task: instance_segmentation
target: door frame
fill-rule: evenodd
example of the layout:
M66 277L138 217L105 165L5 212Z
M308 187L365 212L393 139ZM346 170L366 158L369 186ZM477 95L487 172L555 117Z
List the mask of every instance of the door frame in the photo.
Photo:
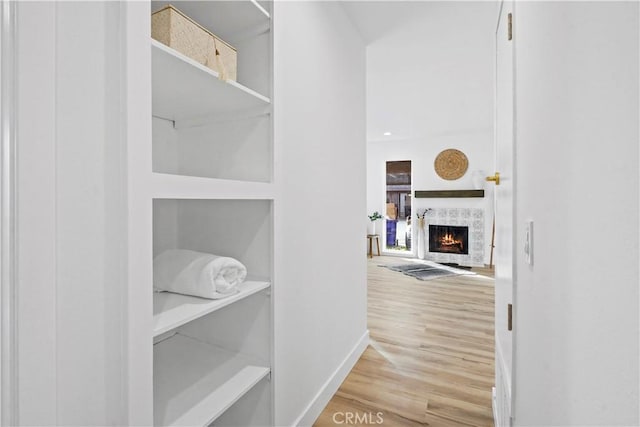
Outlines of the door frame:
M386 226L387 222L386 215L387 187L387 163L392 162L403 162L407 161L411 163L411 171L410 176L411 182L409 192L410 197L411 195L411 214L413 217L415 203L414 192L414 160L405 158L392 158L384 160L382 166L382 183L383 189L382 196L383 204L382 202L383 210L380 212L383 213L383 229L380 233L380 238L383 239L382 246L382 255L388 256L405 257L409 257L413 258L417 257L417 235L413 226L413 218L412 221L411 249L406 251L388 248L386 242ZM398 216L400 210L398 202Z
M514 25L516 14L516 0L500 0L497 10L496 23L494 34L494 132L495 160L497 164L498 154L498 60L498 43L499 37L505 37L504 33L500 33L504 24L501 20L506 3L509 3L512 17L511 60L511 70L512 90L511 99L512 105L511 116L512 126L511 130L512 152L512 176L508 177L512 182L512 196L510 202L512 206L512 234L510 238L512 247L511 251L512 275L511 289L512 321L513 327L511 331L511 366L509 370L505 365L504 361L496 358L495 365L502 363L501 369L509 372L509 422L508 426L512 426L515 418L515 398L516 394L515 379L516 352L517 336L515 329L517 310L514 305L517 289L517 271L515 262L517 253L516 228L516 192L517 172L515 168L515 160L517 155L516 108L517 95L516 90L516 26ZM493 403L494 421L497 427L507 427L497 424L496 413L496 396L494 396ZM497 210L496 206L497 196L494 191L494 218ZM496 355L499 345L496 338Z
M0 319L0 425L18 425L18 378L17 374L18 354L18 336L17 313L18 305L17 248L17 128L17 107L16 86L17 82L16 61L16 16L17 1L1 0L0 7L0 130L1 134L0 213L0 233L1 237L0 260L0 308L2 312Z

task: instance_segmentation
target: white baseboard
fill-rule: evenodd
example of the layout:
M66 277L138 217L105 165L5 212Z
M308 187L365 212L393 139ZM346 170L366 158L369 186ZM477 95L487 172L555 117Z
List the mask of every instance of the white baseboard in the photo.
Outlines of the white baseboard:
M496 387L492 387L492 410L493 414L494 426L498 427L499 425L499 420L497 412L496 391Z
M321 388L302 413L292 425L293 427L304 426L311 426L316 420L338 389L369 344L369 331L367 330L352 349L347 356Z
M492 405L495 427L508 427L511 425L512 409L511 372L507 367L500 340L496 336L495 345L496 352L495 369L495 386L493 389L493 400Z

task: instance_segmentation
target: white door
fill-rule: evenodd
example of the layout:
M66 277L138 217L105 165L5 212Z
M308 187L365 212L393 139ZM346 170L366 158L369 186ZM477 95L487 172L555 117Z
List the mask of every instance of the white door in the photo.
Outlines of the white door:
M495 181L495 229L496 233L495 246L495 300L496 394L495 406L496 420L496 427L511 425L513 352L513 332L509 320L515 282L514 271L514 200L515 180L513 164L514 156L514 42L511 36L513 16L513 0L505 0L501 3L496 34L496 89L495 172L499 173L499 181Z

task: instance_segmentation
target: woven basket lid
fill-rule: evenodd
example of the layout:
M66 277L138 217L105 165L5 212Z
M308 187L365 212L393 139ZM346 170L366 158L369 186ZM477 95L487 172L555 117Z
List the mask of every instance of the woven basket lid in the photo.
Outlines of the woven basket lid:
M434 162L434 167L437 174L442 178L446 180L455 180L461 178L466 173L468 166L468 159L464 153L456 149L448 149L439 153Z

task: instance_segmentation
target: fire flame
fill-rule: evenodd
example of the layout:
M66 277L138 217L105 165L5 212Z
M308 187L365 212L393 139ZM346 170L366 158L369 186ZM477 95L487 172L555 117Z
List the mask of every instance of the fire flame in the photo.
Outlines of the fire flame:
M463 246L463 242L460 240L455 239L454 235L450 233L446 233L441 237L440 242L441 246L459 246L460 250L464 250Z

